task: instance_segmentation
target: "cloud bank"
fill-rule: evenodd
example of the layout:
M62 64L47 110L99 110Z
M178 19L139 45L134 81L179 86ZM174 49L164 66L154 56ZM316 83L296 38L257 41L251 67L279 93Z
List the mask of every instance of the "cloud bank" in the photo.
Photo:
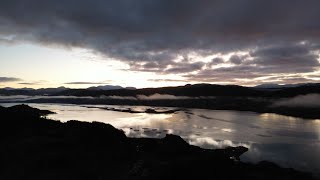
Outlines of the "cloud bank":
M165 94L154 94L149 96L143 95L137 95L137 99L140 100L171 100L186 99L193 99L193 97L181 96L177 96Z
M72 85L92 85L103 84L107 84L103 82L68 82L63 84Z
M291 98L290 98L283 100L277 101L272 105L277 106L294 107L312 107L317 108L315 107L320 107L320 94L309 94L305 95L301 95Z
M3 82L11 82L22 81L22 79L13 77L0 77L0 83Z
M64 47L78 47L90 49L104 56L124 62L129 65L129 70L153 72L161 74L180 74L187 80L213 82L225 81L236 82L264 77L271 78L276 75L280 77L269 81L286 81L286 78L295 74L296 78L290 80L294 82L300 82L303 73L316 73L319 68L320 36L320 10L320 1L316 0L303 1L299 0L270 0L266 1L244 0L233 0L229 1L217 0L135 0L111 0L107 1L95 0L31 0L27 1L19 0L2 0L0 8L0 35L8 42L34 42L46 45L56 45ZM308 76L304 76L305 80L315 80Z

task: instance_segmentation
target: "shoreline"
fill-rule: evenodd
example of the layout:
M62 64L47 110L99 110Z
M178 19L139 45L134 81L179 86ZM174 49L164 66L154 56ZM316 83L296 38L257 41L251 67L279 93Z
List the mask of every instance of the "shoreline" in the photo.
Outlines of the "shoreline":
M88 99L66 98L53 98L51 99L37 99L21 101L1 101L0 103L16 103L20 104L27 103L36 103L43 104L41 103L60 104L89 105L112 105L135 106L165 107L181 109L186 108L196 109L219 110L245 111L263 114L264 113L272 113L280 115L288 116L296 118L302 118L308 120L313 120L320 119L320 113L319 108L313 108L291 107L278 107L272 106L271 100L266 100L259 102L253 100L247 99L242 99L232 98L213 100L200 99L196 100L150 100L142 101L120 100L104 100Z

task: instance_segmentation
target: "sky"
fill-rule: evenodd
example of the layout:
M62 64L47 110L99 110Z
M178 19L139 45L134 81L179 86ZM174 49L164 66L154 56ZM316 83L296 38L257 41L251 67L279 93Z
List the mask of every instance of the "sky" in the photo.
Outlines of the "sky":
M234 84L248 86L269 83L285 84L302 83L320 83L320 0L229 0L107 0L1 0L0 13L0 87L26 87L35 88L64 86L68 87L79 88L102 85L120 85L124 87L153 87L170 86L199 83L224 84Z

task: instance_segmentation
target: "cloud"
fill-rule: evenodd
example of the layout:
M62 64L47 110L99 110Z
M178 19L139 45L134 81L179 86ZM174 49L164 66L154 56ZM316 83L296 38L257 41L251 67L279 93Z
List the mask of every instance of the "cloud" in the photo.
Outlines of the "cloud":
M226 74L226 69L215 69L214 65L230 63L236 68L227 76L232 81L238 81L238 74L243 73L245 68L249 71L248 76L241 75L248 80L253 76L262 77L266 75L315 72L319 69L319 53L314 53L320 51L320 31L319 12L320 1L316 0L301 1L295 0L273 0L265 1L243 0L232 1L214 0L210 1L206 0L152 0L148 1L138 0L133 2L129 0L112 0L108 1L94 0L63 1L59 0L29 0L28 2L19 0L2 0L0 10L0 34L4 40L40 43L44 45L57 45L63 47L79 47L89 49L104 56L122 61L128 64L131 71L141 71L154 72L162 74L181 74L192 75L196 72L201 76L209 72L217 72L206 78L207 81L218 79ZM248 52L249 56L243 57L236 54L226 59L225 55L236 52ZM203 59L212 55L218 56L215 59L205 65ZM188 57L192 59L179 62L182 57Z
M38 85L38 83L28 82L21 82L23 83L19 83L17 84L24 85Z
M68 82L63 84L74 85L94 85L101 84L105 84L107 83L99 82Z
M201 68L206 64L202 62L197 62L193 63L179 63L179 65L177 64L172 64L175 66L164 70L165 73L169 73L169 74L173 73L174 74L178 74L182 73L191 72L199 70L203 69Z
M312 50L312 45L290 44L283 44L281 45L275 45L268 47L261 48L257 50L252 52L251 55L254 59L251 63L259 66L261 71L271 73L301 73L312 72L316 70L320 65L318 59L320 55L313 54L311 50Z
M231 57L230 57L229 61L234 64L237 64L238 65L242 63L243 61L243 60L240 56L234 55Z
M154 94L149 96L143 95L137 95L136 97L130 96L102 96L99 98L110 99L116 99L133 100L143 100L141 101L148 100L172 100L189 99L198 99L203 97L195 97L181 96L177 96L165 94ZM214 97L210 97L208 98L212 98ZM207 98L209 97L204 97Z
M189 59L182 59L181 62L168 61L158 62L131 62L130 65L130 69L136 71L156 72L158 73L165 74L176 74L187 73L200 70L205 66L205 62L192 62L191 63Z
M272 105L277 106L294 107L320 107L320 94L309 94L305 95L300 95L295 97L282 100L277 101Z
M0 77L0 82L11 82L22 81L22 79L13 77Z
M0 37L0 44L9 45L13 45L17 43L15 40L5 37L1 37L1 34Z
M170 100L185 99L192 99L192 97L182 96L177 96L165 94L154 94L149 96L141 95L137 95L137 99L142 100Z
M98 98L107 99L111 99L126 100L139 100L135 97L131 96L107 96L103 95Z
M43 80L39 80L41 81L26 82L22 82L17 84L24 85L41 85L45 83L47 83L47 81Z
M157 82L187 82L189 81L178 79L148 79L148 81Z
M320 68L319 57L317 54L312 51L314 45L310 44L281 44L264 46L250 51L245 55L232 55L228 61L231 65L200 70L196 73L184 75L187 79L195 81L207 80L208 82L213 81L220 81L220 80L232 82L239 82L239 79L244 79L252 82L252 79L261 78L267 78L272 75L274 82L281 83L291 83L314 82L318 81L311 79L306 75L304 76L301 74L316 72ZM208 65L212 65L211 61ZM254 83L258 83L257 79Z
M216 65L224 63L224 59L219 57L215 57L217 58L213 58L211 61L211 63L210 61L207 65L210 67L214 65Z
M206 82L216 81L214 82L227 81L231 82L236 79L247 78L251 78L251 79L265 76L266 74L258 70L257 67L251 66L232 66L230 67L223 67L212 69L206 69L198 72L194 74L190 74L184 75L188 80L193 81L202 81Z

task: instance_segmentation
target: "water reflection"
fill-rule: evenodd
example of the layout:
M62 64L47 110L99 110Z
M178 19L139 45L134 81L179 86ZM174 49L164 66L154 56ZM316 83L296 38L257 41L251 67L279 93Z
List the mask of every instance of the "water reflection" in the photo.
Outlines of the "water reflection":
M159 138L163 137L168 133L179 135L191 144L207 148L221 148L227 146L244 146L249 148L248 152L241 156L241 159L245 161L256 162L263 160L269 160L286 167L291 167L304 170L311 170L315 172L320 172L320 120L307 120L272 114L261 114L249 112L223 111L192 109L181 110L170 114L156 114L117 112L100 109L106 105L97 106L93 105L83 106L71 105L49 104L30 104L34 107L51 110L57 113L49 116L49 118L65 121L76 119L82 121L98 121L111 124L116 127L121 129L130 137L150 137ZM107 106L114 108L121 108L125 109L130 108L137 111L143 111L151 107ZM154 108L158 111L166 111L174 108ZM7 107L13 104L6 104Z
M296 120L300 120L301 118L287 116L275 114L273 113L264 113L259 116L263 119L270 120L278 120L279 118L288 120L292 120L292 121Z
M284 167L292 167L298 169L315 173L319 176L320 168L319 169L320 161L320 153L319 155L320 143L316 142L311 144L299 144L277 143L267 143L263 144L259 143L254 143L250 144L250 147L248 152L241 156L242 161L257 162L264 160L275 162L280 165Z

